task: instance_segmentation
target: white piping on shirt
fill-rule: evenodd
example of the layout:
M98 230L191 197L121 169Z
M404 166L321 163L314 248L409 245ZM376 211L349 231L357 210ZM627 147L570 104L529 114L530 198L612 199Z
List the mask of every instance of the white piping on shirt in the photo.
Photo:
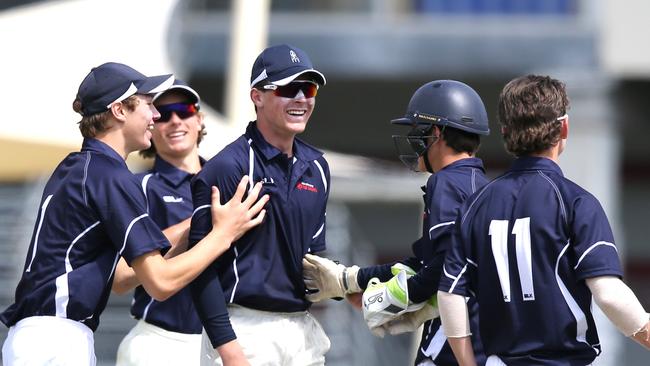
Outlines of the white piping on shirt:
M254 175L253 177L254 171L254 151L251 144L252 143L252 139L248 139L249 147L249 172L248 176L249 180L249 187L248 192L249 194L252 190L254 186Z
M316 165L319 170L321 174L321 176L325 190L327 191L328 186L326 177L323 169L319 162L316 160L314 160L314 164Z
M236 290L239 281L239 277L238 273L237 264L238 251L236 247L234 245L233 247L235 255L235 256L233 260L233 269L235 277L235 283L234 283L231 295L229 302L233 303Z
M452 286L450 288L448 292L452 294L458 282L465 272L467 268L467 263L461 270L458 276L454 276L447 272L446 268L443 264L443 271L445 276L453 280Z
M320 235L324 228L325 224L326 223L323 223L312 238L313 239L314 239Z
M86 187L86 183L88 171L89 164L91 159L91 155L89 151L86 154L87 158L86 161L84 168L84 174L82 180L82 193L85 205L88 206L87 196Z
M586 340L586 333L588 329L588 325L586 320L586 316L570 293L566 286L562 281L559 275L559 265L562 257L568 249L570 245L570 241L567 241L567 244L565 245L556 259L555 272L556 281L559 288L564 299L576 321L576 341L588 344Z
M554 182L545 174L541 171L538 170L538 174L539 174L548 181L556 193L558 199L565 224L565 226L568 222L568 220L565 207L563 200L563 198L558 188Z
M37 251L38 241L44 218L47 207L53 195L49 195L44 201L41 207L41 213L39 222L36 233L34 239L34 245L32 249L32 257L29 264L28 269L27 267L26 272L30 272L32 264L34 260Z
M314 164L316 165L320 172L323 184L325 191L327 191L328 187L327 180L323 169L320 163L316 160L313 160ZM312 239L314 239L319 236L322 232L325 226L325 222L323 222L317 231L313 236Z
M429 229L429 238L432 239L431 235L432 231L438 228L446 226L455 224L455 221L451 221L447 222L439 223L433 226Z
M141 183L142 189L145 197L145 201L147 210L147 213L149 213L149 206L148 201L147 188L148 182L151 177L153 174L154 173L149 173L143 177L143 179Z
M254 186L254 164L255 160L254 151L252 147L252 139L248 139L249 149L249 170L248 174L249 182L249 188L248 192L250 193ZM235 282L234 282L229 303L233 303L236 291L239 281L239 277L237 264L238 252L237 247L233 244L234 256L232 264L235 277Z
M65 273L57 277L55 281L56 287L56 291L54 296L55 302L56 317L67 318L67 306L69 302L69 292L68 275L73 269L70 262L70 253L75 244L88 232L101 223L97 221L80 233L71 243L66 252L65 263Z
M148 217L148 216L147 212L133 219L129 224L125 233L124 237L123 244L116 256L111 272L109 276L109 280L111 278L115 270L115 269L120 257L121 257L122 253L125 248L129 233L133 226L136 222L143 218Z
M142 320L146 320L150 306L152 305L155 300L154 298L151 298L149 302L146 306L143 312L143 315Z
M592 245L581 255L574 268L575 271L578 268L581 263L581 262L589 252L596 248L597 246L604 245L613 247L616 252L618 253L617 247L612 243L610 242L602 241L598 241Z
M192 217L199 211L206 208L210 208L211 206L211 204L207 204L205 205L200 206L196 208L195 208L192 214Z

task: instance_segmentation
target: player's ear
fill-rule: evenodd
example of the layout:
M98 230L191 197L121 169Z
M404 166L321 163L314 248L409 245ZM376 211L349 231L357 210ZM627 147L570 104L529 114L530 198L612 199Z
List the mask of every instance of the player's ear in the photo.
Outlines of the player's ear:
M263 92L260 90L256 88L252 88L250 92L250 97L255 106L258 108L263 106Z
M568 138L569 130L569 119L568 114L566 117L562 119L562 122L560 134L561 139L566 139Z
M113 117L121 121L125 121L126 119L126 106L122 103L118 102L112 104L109 109L110 110Z

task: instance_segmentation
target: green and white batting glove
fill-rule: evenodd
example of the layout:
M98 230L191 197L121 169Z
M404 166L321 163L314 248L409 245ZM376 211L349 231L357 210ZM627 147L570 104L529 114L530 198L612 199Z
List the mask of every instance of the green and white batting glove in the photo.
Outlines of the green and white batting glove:
M381 282L376 278L371 279L366 290L364 291L362 299L364 318L368 326L373 333L380 336L382 332L379 328L386 323L394 319L403 313L416 311L423 307L425 303L415 304L409 304L408 294L407 279L410 277L405 269L401 269L393 278L386 282Z
M439 317L439 313L437 303L437 298L435 294L428 300L424 302L419 310L404 313L386 323L381 326L384 331L392 335L416 331L422 324L428 320ZM421 304L412 304L408 307L416 307Z
M407 279L415 275L416 273L412 268L408 266L398 262L391 266L391 272L393 276L397 275L398 273L402 271L406 272Z
M309 291L306 295L306 299L311 302L316 302L331 298L341 298L348 294L362 292L357 280L358 266L347 267L341 264L338 264L329 259L307 253L303 259L303 279L306 287Z

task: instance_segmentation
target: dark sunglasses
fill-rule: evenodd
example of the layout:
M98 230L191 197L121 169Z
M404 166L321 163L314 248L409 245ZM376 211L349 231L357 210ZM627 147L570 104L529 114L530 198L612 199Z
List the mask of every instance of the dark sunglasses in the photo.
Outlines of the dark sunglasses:
M312 82L308 81L296 81L283 86L279 86L271 84L263 85L262 88L266 90L272 90L275 96L287 98L295 98L299 91L302 91L306 99L307 98L312 98L316 96L318 89L318 85Z
M161 105L156 107L160 114L160 118L159 118L153 122L158 123L163 123L167 122L171 119L172 113L176 113L177 116L183 120L193 116L197 113L199 108L196 104L186 103L174 103L172 104Z

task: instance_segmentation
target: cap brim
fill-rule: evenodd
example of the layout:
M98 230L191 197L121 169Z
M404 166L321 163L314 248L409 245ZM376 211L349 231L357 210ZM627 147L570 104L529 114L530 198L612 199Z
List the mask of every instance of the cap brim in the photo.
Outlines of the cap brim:
M171 86L165 90L154 95L153 99L153 103L154 102L164 94L170 91L177 90L181 91L190 96L194 99L194 103L199 103L200 101L200 97L198 93L193 89L191 87L184 85L173 85Z
M281 86L286 85L293 81L300 76L306 74L311 74L313 77L313 81L320 85L326 85L326 79L322 73L314 69L305 69L298 72L278 80L273 81L271 80L270 82L275 85Z
M136 94L155 94L160 93L170 88L173 84L175 79L171 73L167 75L163 75L148 77L145 80L143 84L138 87Z

